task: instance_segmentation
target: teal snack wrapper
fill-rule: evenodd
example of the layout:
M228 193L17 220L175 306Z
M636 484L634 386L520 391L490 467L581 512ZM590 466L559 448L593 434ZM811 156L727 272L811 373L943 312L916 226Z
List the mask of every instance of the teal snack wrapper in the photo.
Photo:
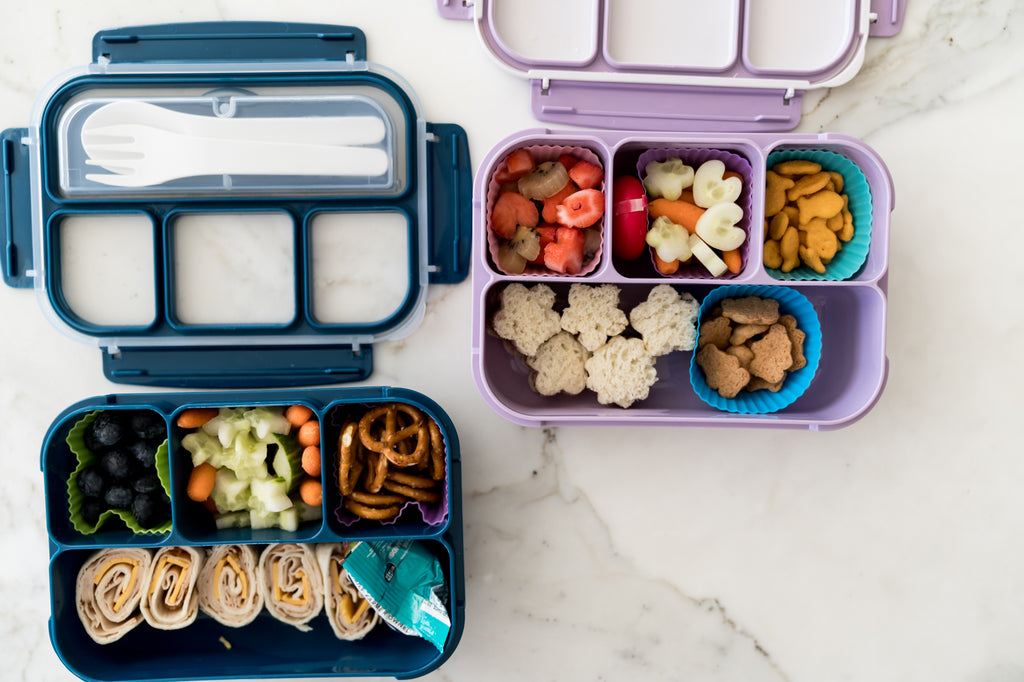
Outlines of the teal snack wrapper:
M344 567L355 585L383 620L400 632L425 638L440 651L444 649L451 623L447 610L447 588L439 561L419 543L407 540L394 542L378 541L366 541L355 544L344 563Z

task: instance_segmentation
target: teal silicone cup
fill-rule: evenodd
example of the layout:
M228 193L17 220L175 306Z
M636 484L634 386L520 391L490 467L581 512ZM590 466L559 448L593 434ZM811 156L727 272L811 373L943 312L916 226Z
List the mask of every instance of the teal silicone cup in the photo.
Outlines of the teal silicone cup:
M872 213L872 198L867 180L860 168L845 156L831 151L806 149L789 149L772 152L767 158L767 169L780 162L796 159L812 161L821 165L823 170L839 172L844 177L844 192L849 198L849 209L853 217L854 237L848 242L840 242L841 247L830 263L826 265L826 272L822 275L804 264L787 273L777 269L765 268L772 278L785 281L807 281L811 280L840 281L854 277L866 261L871 241Z
M702 322L723 299L753 296L775 299L779 304L780 315L789 314L796 318L798 328L806 334L803 351L807 361L806 367L788 374L780 391L774 393L766 389L749 392L743 390L735 397L728 400L707 385L703 370L696 362L696 350L692 355L690 365L690 379L692 387L701 400L714 408L731 413L746 414L764 414L776 412L790 405L802 395L813 380L819 365L822 346L822 332L817 314L809 300L801 293L789 287L780 285L737 285L720 287L711 291L702 301L698 318Z

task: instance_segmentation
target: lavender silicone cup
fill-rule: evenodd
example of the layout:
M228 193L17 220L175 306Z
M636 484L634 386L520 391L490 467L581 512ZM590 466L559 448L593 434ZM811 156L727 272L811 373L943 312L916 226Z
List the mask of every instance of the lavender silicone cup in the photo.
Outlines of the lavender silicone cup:
M490 256L489 263L495 270L505 275L521 276L517 273L510 273L503 270L498 266L497 253L502 240L490 228L490 214L500 192L501 183L496 182L493 173L488 182L485 200L485 229L488 252ZM537 145L533 146L516 147L530 151L536 164L557 160L560 155L567 154L603 167L601 160L595 153L586 147L568 146ZM584 276L593 272L600 265L603 249L604 226L606 217L602 217L595 226L586 229L598 229L602 236L601 243L591 259L584 262L581 271L573 275L568 275L552 271L542 265L528 264L521 275L547 277L571 277ZM598 189L607 195L606 182L603 181ZM507 155L505 155L495 168L501 167Z
M646 165L652 161L664 161L670 158L678 157L687 165L693 167L695 171L703 163L710 160L720 160L725 164L726 170L738 173L743 177L743 187L736 203L743 211L743 217L736 225L747 233L748 237L740 248L742 263L741 272L748 262L752 211L752 167L747 159L737 154L718 149L696 148L658 148L648 150L641 154L637 162L638 177L642 180L646 173ZM683 265L672 275L657 274L667 278L710 279L714 278L708 270L695 258L688 264ZM716 279L731 279L739 274L727 271ZM651 254L652 267L654 263L653 252ZM654 199L648 198L649 203Z
M822 275L804 264L786 274L779 269L765 268L771 278L786 281L839 281L853 278L866 261L870 249L872 225L872 197L868 183L861 169L845 156L832 151L807 149L791 149L772 152L767 159L768 170L780 162L796 159L812 161L821 165L823 170L839 172L844 178L844 192L849 198L849 209L853 217L854 235L850 241L840 244L840 248Z
M387 525L395 525L404 519L406 523L419 521L420 517L426 526L436 526L442 524L448 515L449 502L448 497L448 475L446 466L446 475L444 483L441 487L441 502L437 504L428 504L410 500L403 504L397 515L391 519L376 521L369 521L349 512L342 503L335 508L334 513L336 520L345 527L350 527L359 522ZM331 460L333 479L336 483L339 479L340 453L335 452ZM335 410L331 418L339 432L344 425L337 422L334 417L339 413ZM447 464L449 460L447 442L445 438L445 459ZM372 405L366 405L366 409L371 409ZM442 439L445 436L442 430Z
M712 309L724 299L751 296L778 300L780 315L789 314L796 318L798 328L805 333L804 352L807 363L802 369L788 373L780 391L776 393L763 389L751 392L743 390L733 398L725 398L707 385L703 369L696 362L697 352L692 353L690 367L690 379L693 389L702 401L719 410L741 414L764 414L778 411L790 405L803 394L816 374L820 361L822 346L822 332L817 314L809 300L799 292L786 286L766 285L732 285L715 288L703 299L698 317L703 322Z

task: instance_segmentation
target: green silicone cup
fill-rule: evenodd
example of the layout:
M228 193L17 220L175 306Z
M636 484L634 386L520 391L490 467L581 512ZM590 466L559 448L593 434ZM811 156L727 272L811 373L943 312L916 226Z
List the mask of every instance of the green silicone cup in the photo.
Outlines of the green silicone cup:
M773 152L768 156L767 165L768 169L781 162L795 159L812 161L821 165L823 170L839 172L844 178L844 192L849 198L849 209L853 217L855 234L849 242L841 243L841 247L827 267L823 275L804 264L786 274L779 269L766 268L767 273L774 279L785 281L840 281L853 278L865 263L870 249L873 207L870 189L866 178L858 166L845 156L831 151L810 149L788 149Z
M84 469L94 463L96 457L85 445L84 438L85 430L95 419L100 412L94 411L81 418L72 428L65 440L77 460L77 465L68 480L67 485L70 521L74 529L84 535L94 534L111 518L119 518L133 533L155 535L169 533L171 526L171 520L152 528L144 528L139 525L129 511L108 509L100 515L95 525L87 524L80 513L84 497L77 485L77 476ZM170 484L167 439L158 448L155 455L155 468L162 487L165 493L170 497Z

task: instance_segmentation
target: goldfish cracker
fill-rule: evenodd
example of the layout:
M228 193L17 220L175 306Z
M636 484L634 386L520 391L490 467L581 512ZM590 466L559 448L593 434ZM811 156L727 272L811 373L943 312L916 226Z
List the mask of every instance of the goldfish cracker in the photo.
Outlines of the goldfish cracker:
M775 240L780 240L790 224L788 214L784 212L780 212L771 218L769 226L769 238Z
M798 267L800 263L799 252L799 232L795 227L790 226L785 233L780 241L780 253L783 261L781 267L782 272L789 272Z
M795 182L790 178L778 174L771 170L766 173L766 185L765 214L768 219L781 212L786 205L787 198L786 191L794 186Z
M828 228L825 219L817 218L807 224L803 232L806 236L805 243L807 248L814 251L820 259L826 263L834 257L839 247L837 236Z
M783 261L780 249L780 242L777 240L769 240L764 244L763 261L766 268L777 269L781 268Z
M799 224L805 224L814 218L829 218L842 210L844 203L842 197L838 194L824 189L811 195L800 197L796 200L799 213Z
M803 176L796 180L793 187L787 190L786 197L789 202L795 201L800 197L811 195L825 188L831 179L830 175L825 172L820 172L813 175Z

